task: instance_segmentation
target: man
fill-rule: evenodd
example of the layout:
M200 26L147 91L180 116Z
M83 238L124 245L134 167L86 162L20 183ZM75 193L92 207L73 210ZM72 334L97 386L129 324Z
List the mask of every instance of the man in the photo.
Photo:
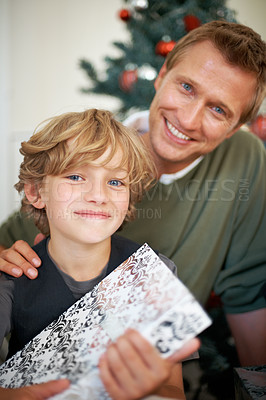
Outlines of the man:
M178 267L179 276L201 302L205 304L212 289L221 297L226 315L235 340L241 365L252 365L265 363L265 285L264 281L266 257L265 243L266 227L265 217L266 191L266 154L263 144L253 135L238 131L242 124L255 117L265 95L265 61L266 47L259 35L247 27L237 24L216 21L204 25L192 31L178 42L175 48L169 55L155 83L156 92L150 108L149 127L144 128L143 139L154 158L158 172L158 182L139 205L137 220L126 226L121 234L141 243L145 241L174 260ZM35 255L25 242L14 243L11 249L3 252L0 267L3 272L12 273L12 268L19 267L31 278L30 271L36 276L34 260ZM3 230L19 224L17 218Z

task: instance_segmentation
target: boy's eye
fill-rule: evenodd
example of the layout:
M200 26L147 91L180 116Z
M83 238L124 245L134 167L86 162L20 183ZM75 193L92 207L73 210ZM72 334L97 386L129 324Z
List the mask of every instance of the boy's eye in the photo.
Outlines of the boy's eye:
M83 179L78 175L71 175L67 177L69 179L73 181L79 181Z
M112 179L109 181L108 182L109 185L118 187L123 185L123 182L119 180L115 179Z
M182 87L187 91L191 91L192 89L191 85L190 85L187 83L182 83Z

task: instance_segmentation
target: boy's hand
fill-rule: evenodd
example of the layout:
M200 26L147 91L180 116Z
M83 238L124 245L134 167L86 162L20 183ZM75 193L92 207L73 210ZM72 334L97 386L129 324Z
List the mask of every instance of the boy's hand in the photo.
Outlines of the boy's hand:
M44 400L50 398L50 397L60 393L69 387L69 381L65 379L56 381L52 381L45 383L36 385L28 386L16 389L12 389L0 388L0 396L1 400Z
M41 265L41 261L37 255L32 249L26 241L19 240L14 243L9 249L5 249L1 251L0 258L0 271L4 272L15 277L19 277L24 273L28 278L33 279L37 278L38 273L37 268Z
M163 359L154 347L136 331L130 329L125 334L118 338L116 342L110 345L106 352L101 358L99 363L100 375L107 391L114 400L128 400L139 399L150 394L154 393L170 378L172 369L175 363L180 362L199 348L199 341L194 339L168 359ZM176 383L177 381L183 389L181 368L180 371L180 376L176 378Z

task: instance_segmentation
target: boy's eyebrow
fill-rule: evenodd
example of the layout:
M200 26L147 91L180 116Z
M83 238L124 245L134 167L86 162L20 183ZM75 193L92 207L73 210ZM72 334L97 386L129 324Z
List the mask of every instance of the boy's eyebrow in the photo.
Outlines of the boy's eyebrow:
M113 167L108 168L108 167L106 168L112 170L110 171L119 172L124 172L128 174L128 170L125 168L120 167L116 167L112 168Z
M106 164L96 164L98 165L94 165L92 166L99 167L103 167L110 171L111 172L116 172L114 173L122 172L127 174L129 173L128 169L121 166L109 166Z

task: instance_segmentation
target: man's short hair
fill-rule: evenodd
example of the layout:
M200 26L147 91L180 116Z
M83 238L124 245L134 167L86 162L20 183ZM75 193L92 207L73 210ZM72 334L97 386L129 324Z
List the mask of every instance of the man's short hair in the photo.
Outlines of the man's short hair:
M249 106L242 114L239 122L242 124L255 118L258 112L265 95L266 75L266 43L262 40L260 35L250 28L244 25L240 24L223 21L212 21L201 26L191 31L185 36L179 40L172 51L168 55L166 59L166 64L167 70L172 69L182 58L187 52L188 48L198 43L205 41L209 41L220 51L226 62L243 70L254 74L257 82L256 89L254 96L250 100Z

